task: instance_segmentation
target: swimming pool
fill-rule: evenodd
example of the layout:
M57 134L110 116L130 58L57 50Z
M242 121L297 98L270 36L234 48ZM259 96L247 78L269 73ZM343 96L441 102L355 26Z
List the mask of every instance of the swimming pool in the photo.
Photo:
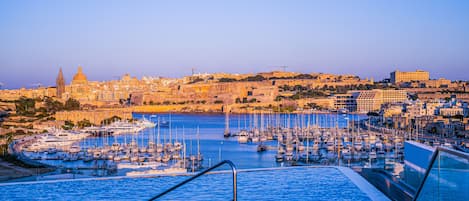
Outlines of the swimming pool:
M356 201L375 200L388 200L382 194L350 169L339 167L291 167L289 168L276 168L243 170L238 173L238 200L245 200L352 200ZM0 195L0 200L146 200L187 178L187 176L166 176L162 177L139 178L121 177L98 179L90 179L59 181L52 181L0 184L2 191ZM231 173L221 173L205 175L165 196L163 200L228 200L232 198Z

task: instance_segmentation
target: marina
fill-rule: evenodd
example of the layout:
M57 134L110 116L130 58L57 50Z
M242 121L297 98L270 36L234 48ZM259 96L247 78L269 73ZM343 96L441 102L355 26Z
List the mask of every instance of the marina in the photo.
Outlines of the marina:
M87 128L77 131L66 131L56 129L52 132L38 136L33 140L14 145L26 157L50 165L58 167L63 172L81 174L91 176L111 176L153 173L163 174L165 169L185 169L189 172L198 171L224 159L229 159L238 163L241 168L277 167L301 165L336 165L366 167L382 167L392 171L403 163L403 145L404 137L394 134L373 132L363 129L360 125L366 126L366 117L361 115L332 113L328 114L242 114L224 115L212 114L208 115L192 114L161 114L155 115L134 114L134 123L119 121L100 127ZM170 119L167 127L161 127L160 118ZM98 129L106 131L99 135L94 135L89 131ZM126 128L116 132L116 128Z

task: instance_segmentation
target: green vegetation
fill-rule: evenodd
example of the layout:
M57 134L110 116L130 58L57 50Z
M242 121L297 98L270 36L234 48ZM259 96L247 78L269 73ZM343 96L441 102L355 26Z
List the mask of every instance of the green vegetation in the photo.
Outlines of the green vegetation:
M107 125L113 122L117 121L122 120L122 118L117 116L112 116L112 117L105 119L100 122L101 125Z
M260 75L256 75L254 76L250 76L239 81L263 81L267 79Z
M306 98L323 98L328 96L328 94L322 91L318 90L307 90L309 91L304 91L298 92L289 98L296 100Z
M207 101L205 100L200 100L196 101L196 104L206 104Z
M323 110L324 108L320 106L315 103L306 103L308 104L304 107L307 109L310 109Z
M58 111L60 111L64 109L64 107L63 103L60 102L49 97L45 97L44 100L46 112L51 113L49 114L54 114Z
M93 126L94 126L89 120L85 119L77 122L77 127L82 128Z
M195 83L204 81L204 79L198 77L196 78L190 82L188 83L190 84L194 84Z
M64 109L69 111L74 110L79 110L80 108L80 102L77 100L70 98L65 102Z
M317 76L313 76L309 74L299 74L301 75L294 76L293 79L317 79Z
M280 101L284 99L292 100L296 100L306 98L321 98L328 97L329 93L324 90L316 89L312 89L308 87L297 85L293 86L283 85L284 86L279 86L280 91L287 91L295 93L294 95L288 97L282 96L281 95L276 97L274 101ZM327 86L324 87L327 88Z
M24 97L21 97L20 99L15 102L16 110L16 114L24 116L30 116L30 117L34 116L36 112L35 107L35 103L37 102L33 99Z
M272 108L274 112L292 112L296 110L297 108L296 106L291 104L287 105L283 105L281 104L278 106L273 106Z
M221 78L220 77L219 82L235 82L239 80L232 78L231 78Z
M6 138L6 144L4 144L0 145L0 149L2 154L1 156L3 157L8 154L8 145L13 142L13 137L14 133L8 133L4 135L0 135L0 139L4 138L5 140Z
M61 127L65 130L70 130L75 126L73 122L71 121L67 121L69 120L65 121L63 126Z

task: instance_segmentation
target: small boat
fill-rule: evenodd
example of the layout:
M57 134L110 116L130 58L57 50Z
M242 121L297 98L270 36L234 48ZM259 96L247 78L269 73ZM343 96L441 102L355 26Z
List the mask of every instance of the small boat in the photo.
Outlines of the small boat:
M278 153L277 153L275 157L277 162L282 162L284 159L282 154Z
M259 144L257 147L257 152L263 152L267 150L267 146L263 144Z
M81 150L80 146L76 145L72 145L69 150L70 153L77 153L81 151Z
M246 131L244 130L242 130L238 135L238 142L241 143L247 143L248 139L248 135Z

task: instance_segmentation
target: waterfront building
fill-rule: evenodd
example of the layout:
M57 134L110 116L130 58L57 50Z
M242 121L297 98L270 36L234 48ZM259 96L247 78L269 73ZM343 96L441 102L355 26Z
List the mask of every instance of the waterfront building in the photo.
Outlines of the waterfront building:
M353 112L357 111L357 101L356 103L357 98L360 93L358 92L348 92L350 93L342 94L336 94L332 97L334 97L334 107L336 110L345 109L351 112Z
M407 97L407 92L404 90L369 90L367 91L359 91L359 94L356 101L357 103L357 111L360 112L378 111L381 107L382 104L388 103L392 103L403 102L409 99Z
M382 104L403 102L408 100L407 96L407 92L404 90L385 90L376 89L372 90L351 91L345 94L334 94L334 105L335 109L346 109L350 111L357 111L363 113L380 110Z
M430 79L429 73L428 71L418 70L417 70L413 72L402 72L398 70L395 71L390 73L390 78L392 83L394 84L402 82L421 81L425 81Z

